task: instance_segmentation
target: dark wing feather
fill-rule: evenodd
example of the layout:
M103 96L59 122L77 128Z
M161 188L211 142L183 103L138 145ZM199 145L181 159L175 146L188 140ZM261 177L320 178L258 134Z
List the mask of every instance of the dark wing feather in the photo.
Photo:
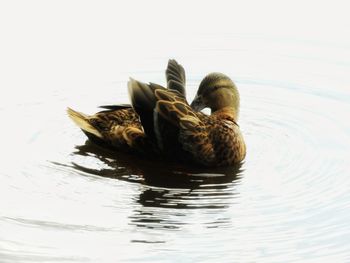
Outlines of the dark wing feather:
M131 108L133 107L129 104L120 104L116 105L103 105L98 107L100 108L108 110L115 110L126 109Z
M188 146L188 150L184 152L183 142L180 141L180 133L184 133L181 130L185 127L182 122L188 123L188 121L191 117L200 122L196 112L189 106L184 96L183 91L176 89L166 89L159 85L151 83L147 84L131 79L128 84L129 89L129 93L133 107L136 112L140 117L142 125L146 135L151 138L152 141L156 143L164 155L170 157L183 158L187 159L193 153L199 154L200 151L198 147L194 150ZM196 137L195 128L189 132L187 127L183 137L186 138L192 138ZM174 64L170 63L169 70L173 69ZM174 74L168 74L169 77L174 77ZM183 79L179 79L184 82L184 75ZM205 145L202 149L206 150Z
M167 85L168 89L178 91L184 98L186 95L185 87L186 83L186 80L185 71L183 67L179 64L178 64L176 60L172 59L170 59L166 70L166 75Z
M141 123L146 134L148 136L155 141L154 120L154 110L156 106L157 99L155 96L155 90L162 89L166 90L162 86L155 84L147 84L137 81L131 78L128 84L129 94L132 105L137 114L140 116Z

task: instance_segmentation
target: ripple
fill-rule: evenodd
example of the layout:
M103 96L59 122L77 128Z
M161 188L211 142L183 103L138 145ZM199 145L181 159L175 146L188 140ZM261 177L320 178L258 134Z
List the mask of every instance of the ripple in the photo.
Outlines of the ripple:
M49 101L0 109L1 113L10 116L18 110L25 118L21 123L13 123L12 131L6 131L6 138L13 138L12 132L28 127L25 134L17 133L18 146L10 140L4 144L15 150L13 158L2 165L0 190L4 197L0 202L0 255L7 262L50 261L110 261L114 259L155 262L181 255L190 262L214 262L224 258L229 262L349 262L350 231L348 225L350 218L350 187L349 174L350 124L347 120L350 107L348 84L348 63L338 54L333 58L333 49L329 46L329 57L322 58L311 54L313 47L303 47L301 54L288 54L289 49L278 43L256 38L263 47L251 53L248 48L232 49L233 43L246 44L247 40L231 39L226 49L207 49L204 44L193 56L222 67L231 76L236 76L242 99L240 123L248 148L246 160L240 165L226 169L203 169L171 163L155 163L128 155L108 152L88 142L83 135L63 114L68 99L57 102ZM82 93L89 96L88 104L105 99L97 90ZM188 86L190 94L194 94L196 86L202 75L189 76ZM146 78L163 74L160 70L156 72L138 72ZM105 90L106 94L119 94L112 85ZM48 116L42 116L42 107L53 109ZM198 71L203 72L211 65L198 65ZM260 54L265 48L270 49L264 54ZM270 44L279 50L268 48ZM287 69L280 66L289 64ZM266 63L270 58L274 62ZM124 82L116 81L121 86Z

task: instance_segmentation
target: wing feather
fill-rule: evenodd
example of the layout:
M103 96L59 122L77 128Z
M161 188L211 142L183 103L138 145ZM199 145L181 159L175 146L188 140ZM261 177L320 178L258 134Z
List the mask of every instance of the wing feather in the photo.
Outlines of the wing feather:
M176 60L172 59L170 59L167 66L166 75L167 85L168 89L178 91L184 98L186 95L185 87L186 83L186 80L185 71L183 67L179 64L178 64Z
M209 166L215 164L216 157L214 149L209 135L207 126L197 117L193 116L187 116L180 119L180 125L181 127L179 135L184 150L190 153L192 157L196 162L204 164Z
M103 105L98 107L106 110L113 110L128 109L133 107L129 104L119 104L117 105Z
M154 92L158 89L166 89L161 86L156 84L150 83L152 84L146 84L135 80L130 78L128 85L129 94L132 105L134 109L140 117L143 128L145 132L151 139L155 140L154 121L154 110L156 106L157 99Z

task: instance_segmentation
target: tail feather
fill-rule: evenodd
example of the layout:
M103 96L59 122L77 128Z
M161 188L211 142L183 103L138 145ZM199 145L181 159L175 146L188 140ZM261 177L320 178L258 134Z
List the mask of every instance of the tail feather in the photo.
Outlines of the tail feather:
M95 135L97 137L102 139L103 137L103 135L94 127L89 123L89 116L85 114L72 110L74 109L68 108L67 107L67 112L69 117L73 120L73 122L85 132Z

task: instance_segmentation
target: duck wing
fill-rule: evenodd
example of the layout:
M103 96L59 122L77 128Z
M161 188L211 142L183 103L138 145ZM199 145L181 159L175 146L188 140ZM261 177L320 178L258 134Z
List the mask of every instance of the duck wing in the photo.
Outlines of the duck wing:
M148 84L140 82L130 78L128 85L128 89L131 103L135 112L139 115L142 126L145 133L151 140L155 141L154 120L154 110L156 105L157 99L155 96L155 90L160 89L166 89L160 85L154 84Z
M111 111L123 109L128 109L133 107L129 104L119 104L117 105L105 105L99 106L99 108Z
M167 90L156 90L155 94L158 100L157 105L155 110L162 120L163 123L167 123L168 127L172 126L173 133L176 134L177 148L181 147L180 151L177 149L175 153L179 153L194 160L199 163L210 166L215 162L215 154L213 146L210 139L210 128L212 125L212 121L210 117L195 111L188 105L187 101L180 97L174 96L173 93ZM167 138L164 136L160 136L163 143L167 142Z
M178 127L172 122L160 115L158 105L164 101L178 102L188 106L188 104L182 94L175 90L167 89L157 84L151 83L147 84L131 79L128 84L129 93L133 107L140 117L141 123L146 135L161 149L163 153L176 151L181 148L178 141Z
M186 95L185 87L186 83L186 77L184 68L177 61L173 59L169 59L166 71L167 88L171 90L175 90L179 92L184 98Z

